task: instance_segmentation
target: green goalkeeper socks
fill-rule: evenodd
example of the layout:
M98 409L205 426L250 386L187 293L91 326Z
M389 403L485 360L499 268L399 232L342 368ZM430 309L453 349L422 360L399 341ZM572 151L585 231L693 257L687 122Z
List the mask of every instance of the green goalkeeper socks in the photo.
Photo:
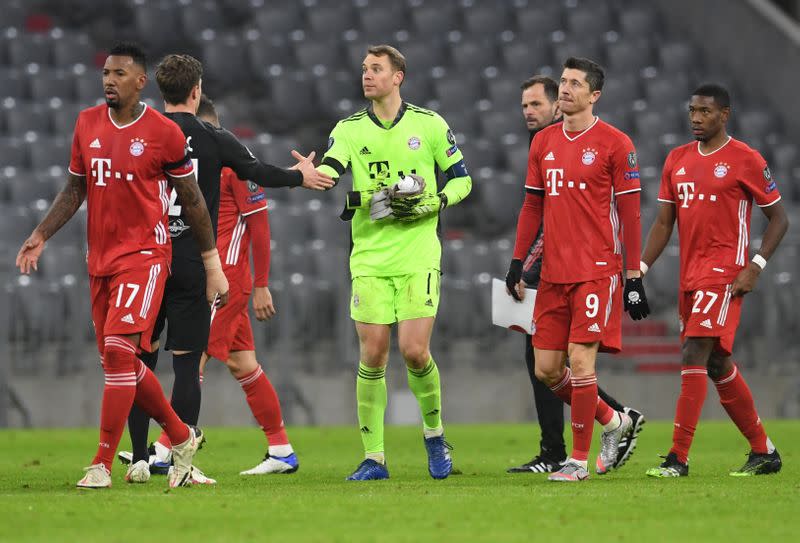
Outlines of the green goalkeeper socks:
M360 362L358 371L356 392L358 408L358 421L365 453L368 458L382 459L384 448L384 416L387 404L387 393L385 377L385 368L371 368Z
M422 415L425 430L437 430L442 427L441 416L441 388L438 368L432 357L426 366L419 370L408 368L408 379L409 387L416 397L419 404Z

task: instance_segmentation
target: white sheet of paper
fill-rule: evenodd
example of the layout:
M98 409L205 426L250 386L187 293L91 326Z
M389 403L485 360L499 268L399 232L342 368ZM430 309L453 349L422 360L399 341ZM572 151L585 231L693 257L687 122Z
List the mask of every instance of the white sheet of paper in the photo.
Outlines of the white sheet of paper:
M519 302L507 294L505 281L493 277L492 286L492 324L528 334L532 333L533 310L536 297L536 290L532 289L526 289L525 298L522 302Z

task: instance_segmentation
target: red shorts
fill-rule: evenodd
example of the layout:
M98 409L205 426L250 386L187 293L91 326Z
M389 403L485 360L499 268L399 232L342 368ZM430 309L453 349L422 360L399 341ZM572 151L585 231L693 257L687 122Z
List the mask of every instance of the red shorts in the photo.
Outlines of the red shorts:
M540 281L534 308L534 326L533 345L540 349L566 351L569 343L589 343L600 342L600 350L606 352L618 352L621 348L622 291L619 274L610 277L580 283L564 284L550 283L544 280Z
M151 337L159 311L169 270L168 264L164 262L146 267L127 270L111 276L90 276L90 285L92 304L92 316L99 353L104 354L104 336L141 334L139 346L147 351L151 349Z
M243 351L256 351L248 309L249 294L236 289L231 285L228 302L225 306L212 310L210 334L206 352L211 356L222 361L228 361L230 352Z
M731 355L736 333L740 320L743 297L732 297L729 289L731 285L719 285L679 292L679 312L681 335L682 342L687 337L714 337L719 339L715 350L727 356Z

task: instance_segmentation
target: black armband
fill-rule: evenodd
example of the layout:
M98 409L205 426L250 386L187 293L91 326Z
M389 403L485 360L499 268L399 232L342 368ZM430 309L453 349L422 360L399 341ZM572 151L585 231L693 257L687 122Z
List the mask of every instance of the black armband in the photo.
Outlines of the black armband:
M466 177L469 175L464 161L463 159L453 165L444 172L448 180L455 178L462 177Z

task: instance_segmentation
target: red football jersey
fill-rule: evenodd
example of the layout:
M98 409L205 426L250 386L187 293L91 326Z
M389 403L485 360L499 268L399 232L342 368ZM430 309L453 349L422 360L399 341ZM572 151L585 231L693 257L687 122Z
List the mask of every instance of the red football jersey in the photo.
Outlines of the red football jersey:
M254 213L267 210L267 199L263 189L251 181L242 182L230 168L223 168L220 181L220 199L218 221L217 247L222 260L224 273L230 282L235 282L248 292L252 289L252 283L250 263L250 248L251 234L244 217Z
M730 283L747 264L749 259L750 221L753 199L759 207L770 206L781 199L766 162L760 154L741 141L729 137L728 142L716 151L706 154L700 153L699 142L694 142L672 149L664 165L658 201L675 204L679 235L680 255L680 290L692 290L703 287Z
M139 117L127 125L119 126L112 120L109 107L104 104L84 110L79 114L74 132L69 170L72 174L86 176L88 213L87 217L88 263L89 274L95 276L113 275L122 270L147 266L170 259L171 255L167 217L169 202L166 173L174 177L183 177L193 173L193 166L186 153L184 136L176 124L156 111L146 106Z
M629 136L595 117L595 123L580 133L568 133L560 122L543 129L534 136L530 150L526 188L544 192L544 255L541 278L551 283L576 283L609 277L622 271L622 244L620 238L620 228L615 199L617 195L641 190L635 150Z

